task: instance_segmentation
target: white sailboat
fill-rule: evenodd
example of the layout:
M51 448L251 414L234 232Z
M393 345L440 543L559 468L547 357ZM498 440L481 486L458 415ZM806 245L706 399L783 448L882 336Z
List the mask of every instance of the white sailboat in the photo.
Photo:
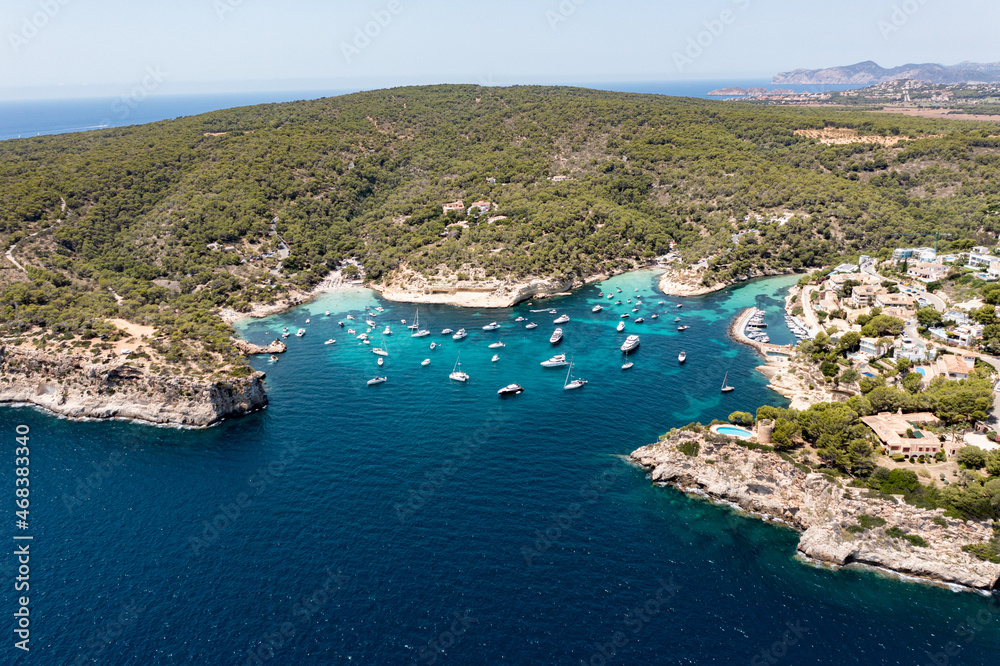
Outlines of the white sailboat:
M469 375L461 371L460 353L454 367L453 368L453 372L449 374L450 379L457 381L465 382L469 379Z
M573 366L573 362L571 361L568 368L567 375L564 381L564 390L568 390L580 388L587 384L587 380L581 379L570 379Z
M723 383L721 388L721 392L725 393L733 391L734 387L728 385L727 381L728 377L728 372L726 372Z
M424 330L420 329L419 324L419 311L418 309L415 315L414 323L407 328L413 330L413 333L411 333L411 337L424 337L431 334L429 330Z
M628 360L627 353L623 352L623 359L624 363L622 364L621 369L624 370L630 369L634 366L633 362Z

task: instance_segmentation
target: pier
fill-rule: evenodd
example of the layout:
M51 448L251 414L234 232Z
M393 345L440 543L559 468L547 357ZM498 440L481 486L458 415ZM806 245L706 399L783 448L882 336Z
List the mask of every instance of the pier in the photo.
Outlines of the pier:
M739 314L729 328L729 335L738 342L755 348L760 353L765 356L772 354L791 355L794 351L794 347L790 345L777 345L758 341L747 337L746 332L747 324L758 311L756 308L747 308Z

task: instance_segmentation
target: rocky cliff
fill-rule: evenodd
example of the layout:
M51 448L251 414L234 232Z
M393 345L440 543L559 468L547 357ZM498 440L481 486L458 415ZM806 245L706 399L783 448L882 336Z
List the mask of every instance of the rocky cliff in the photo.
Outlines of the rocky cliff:
M154 375L120 360L105 364L94 364L81 357L48 353L0 345L0 402L33 404L68 417L123 418L159 423L193 426L208 426L226 417L241 415L263 408L268 402L262 382L265 373L256 372L246 377L220 382L199 381L191 378Z
M284 353L287 349L287 345L278 338L265 346L254 344L242 339L233 339L234 346L244 355L273 354Z
M867 497L864 490L845 487L820 474L805 473L776 454L746 448L720 436L681 431L657 443L640 448L631 454L632 460L652 471L652 480L685 490L702 492L715 499L732 503L747 511L772 517L802 532L798 546L799 553L821 562L838 566L856 564L873 566L920 578L986 590L1000 588L1000 564L986 563L961 550L962 545L987 541L993 534L987 523L944 519L942 511L923 510L902 503ZM910 541L886 533L894 527L927 541L926 547L913 546ZM680 443L699 443L698 454L690 456L677 449ZM862 530L857 523L862 513L874 518L873 522L886 522Z
M463 307L496 308L507 308L523 301L561 294L595 281L606 279L607 275L595 275L583 280L532 279L528 278L518 281L500 279L480 280L429 280L416 273L402 271L385 285L369 285L387 299L398 302L448 304Z

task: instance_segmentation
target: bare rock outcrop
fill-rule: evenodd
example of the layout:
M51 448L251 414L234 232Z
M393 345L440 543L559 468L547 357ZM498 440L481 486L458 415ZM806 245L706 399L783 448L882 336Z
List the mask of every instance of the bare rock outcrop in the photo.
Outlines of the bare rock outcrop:
M284 353L287 349L287 345L278 338L265 346L254 344L242 339L234 339L234 345L243 355L272 354Z
M107 364L92 363L82 357L23 349L11 346L0 346L0 402L33 404L64 416L76 418L126 418L156 423L192 426L208 426L227 417L242 415L265 407L268 402L262 381L265 373L259 372L221 382L202 381L190 378L155 375L130 365L123 359Z
M771 452L748 448L714 435L708 437L689 431L682 431L633 452L630 459L651 471L652 480L739 506L743 510L777 520L801 532L797 551L810 559L835 566L866 565L933 581L987 590L1000 588L1000 564L987 563L961 550L964 545L985 542L994 534L990 523L945 519L941 510L924 510L896 501L867 496L863 489L847 487L820 474L805 472ZM871 516L869 527L859 526L860 515ZM682 445L690 453L697 441L698 454L688 455L677 446ZM926 546L912 544L921 538ZM904 532L910 539L893 536Z

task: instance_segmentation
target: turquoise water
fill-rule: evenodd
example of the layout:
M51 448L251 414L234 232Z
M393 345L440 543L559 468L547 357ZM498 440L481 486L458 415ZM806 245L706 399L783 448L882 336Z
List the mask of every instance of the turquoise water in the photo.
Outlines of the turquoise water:
M642 271L544 303L573 318L558 349L547 343L555 315L535 313L540 328L527 332L512 321L533 306L486 312L443 307L420 308L420 322L435 334L411 340L398 320L413 318L414 306L382 302L366 291L330 295L281 316L243 323L246 338L260 343L285 327L308 329L276 363L253 361L267 372L271 406L259 413L203 430L156 428L121 422L69 422L26 408L0 408L0 430L13 456L13 429L20 423L32 431L32 658L38 663L187 664L533 664L668 663L909 664L924 663L955 641L949 663L992 664L1000 644L999 616L984 597L890 579L869 571L820 569L795 560L796 534L651 484L647 474L622 458L673 426L783 402L753 369L760 358L726 339L725 327L743 306L762 306L778 336L782 292L794 278L757 281L710 296L682 300L654 296L654 274ZM381 372L368 348L348 338L335 322L367 303L387 308L378 323L390 322L389 357ZM636 286L645 294L644 322L616 334L618 307L591 314L598 290L619 287L634 300ZM537 365L559 350L575 358L574 374L591 382L579 391L562 391L566 371ZM620 339L631 331L642 336L633 370L621 371ZM447 380L460 349L469 384ZM443 327L468 327L470 337L458 343L439 334ZM524 394L502 400L495 390L514 381L526 387ZM14 489L13 459L0 469L0 488ZM0 576L13 580L16 565L10 556L0 562ZM13 614L15 593L10 585L0 601ZM389 377L382 386L365 386L377 371ZM488 343L504 340L497 364ZM503 327L489 334L479 328L494 319ZM718 392L726 371L734 393ZM676 332L676 313L692 328ZM675 359L682 347L689 356L683 367ZM4 663L13 661L14 648L7 643Z

